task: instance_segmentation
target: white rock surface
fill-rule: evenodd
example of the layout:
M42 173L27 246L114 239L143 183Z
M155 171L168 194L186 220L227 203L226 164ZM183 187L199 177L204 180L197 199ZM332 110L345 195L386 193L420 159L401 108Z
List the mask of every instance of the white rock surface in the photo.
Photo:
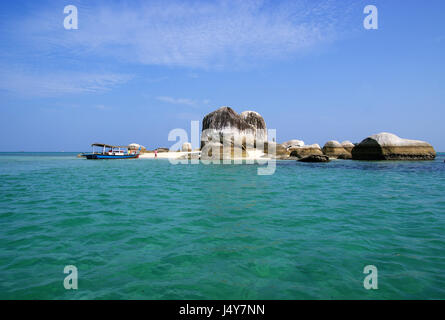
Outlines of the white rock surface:
M381 146L398 146L402 147L409 146L414 146L427 147L431 145L426 142L418 140L403 139L392 133L383 132L381 133L372 135L365 139L360 144L372 143L377 142Z
M304 141L295 139L294 139L282 143L282 144L285 148L300 147L305 146Z
M324 146L325 147L342 148L342 144L339 144L341 143L335 140L331 140L331 141L326 142Z
M345 142L344 140L341 144L341 146L348 148L353 148L354 146L354 145L351 141L347 140Z

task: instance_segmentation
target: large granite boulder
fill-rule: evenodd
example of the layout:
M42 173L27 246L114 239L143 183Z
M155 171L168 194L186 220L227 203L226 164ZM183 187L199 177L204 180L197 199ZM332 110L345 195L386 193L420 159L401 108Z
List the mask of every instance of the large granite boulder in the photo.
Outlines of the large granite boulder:
M265 121L258 112L250 111L246 111L240 114L236 113L231 107L222 107L204 116L202 125L201 144L201 150L210 141L246 150L262 146L267 140L267 133Z
M347 140L341 143L342 147L348 152L351 153L353 148L354 148L355 145L351 142Z
M339 158L339 157L343 159L352 158L352 155L344 149L344 148L338 141L332 140L327 142L326 143L323 148L323 153L331 158Z
M261 141L266 142L267 140L267 130L265 121L261 115L257 112L253 111L243 111L240 115L243 120L255 128L255 137L256 141Z
M310 145L306 145L299 147L292 147L287 150L290 152L290 157L295 158L293 157L299 158L303 158L312 155L323 155L323 154L322 150L318 144L314 144Z
M264 143L264 153L269 157L276 159L283 160L288 158L289 157L289 153L286 147L285 147L281 144L274 142L269 141Z
M423 141L403 139L394 134L383 132L384 133L375 134L365 139L352 149L352 157L356 160L432 160L436 157L436 153L433 147L428 143Z
M293 139L282 143L282 144L285 148L289 148L300 147L304 146L304 141L300 140Z
M329 162L330 160L330 158L328 156L324 155L312 155L308 156L298 160L298 161L303 162Z
M206 143L204 147L201 150L201 155L200 160L223 160L240 158L244 158L248 156L248 154L245 150L238 146L234 145L223 145L222 143L211 141Z

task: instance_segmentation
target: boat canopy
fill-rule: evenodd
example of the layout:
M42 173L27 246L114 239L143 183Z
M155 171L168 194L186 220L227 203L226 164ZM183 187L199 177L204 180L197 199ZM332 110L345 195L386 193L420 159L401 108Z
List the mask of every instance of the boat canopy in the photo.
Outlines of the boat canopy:
M94 147L97 146L97 147L114 148L128 148L128 146L118 146L105 144L99 143L94 143L90 146Z

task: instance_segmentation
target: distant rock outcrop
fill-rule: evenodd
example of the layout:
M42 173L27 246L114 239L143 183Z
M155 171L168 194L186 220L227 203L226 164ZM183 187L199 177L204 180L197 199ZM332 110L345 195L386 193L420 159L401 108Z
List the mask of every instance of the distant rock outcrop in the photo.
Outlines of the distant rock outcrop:
M312 155L323 155L323 154L322 150L318 144L314 144L310 145L306 145L299 147L291 147L287 150L290 152L290 157L304 158L305 157Z
M324 155L312 155L308 156L298 160L298 161L303 162L329 162L330 160L330 158L328 156Z
M326 143L323 148L323 153L331 158L339 158L345 159L352 158L352 155L347 151L344 148L338 141L333 140L326 142Z
M341 143L342 147L348 152L351 153L353 148L354 148L355 145L351 142L347 140Z
M304 146L304 141L300 140L299 140L293 139L295 140L290 140L282 143L282 145L286 148L300 147Z
M131 150L140 150L141 152L142 153L146 151L146 148L143 146L139 144L135 143L132 143L128 145L128 148Z
M181 148L181 151L184 152L190 152L192 151L192 147L191 143L187 142L185 144L184 142Z
M287 159L289 157L289 153L287 149L281 144L279 144L275 142L272 142L268 141L270 142L265 142L264 147L264 153L269 155L268 156L270 157L281 160Z
M433 147L428 143L423 141L403 139L394 134L385 132L373 135L365 139L352 149L352 157L356 160L432 160L436 158L436 153Z

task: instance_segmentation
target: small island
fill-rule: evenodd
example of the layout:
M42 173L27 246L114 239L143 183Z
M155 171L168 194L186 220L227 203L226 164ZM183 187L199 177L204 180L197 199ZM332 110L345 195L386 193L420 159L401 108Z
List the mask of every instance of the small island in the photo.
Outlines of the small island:
M142 146L140 158L162 158L188 160L195 159L216 161L227 160L269 160L273 159L280 160L297 160L303 162L328 162L335 159L346 160L434 160L437 155L432 145L424 141L404 139L394 134L385 132L371 135L360 142L355 144L350 141L341 142L334 140L327 141L322 148L317 144L306 145L302 140L295 139L280 143L268 140L266 123L264 119L257 111L244 111L239 114L230 107L224 106L204 116L202 123L200 148L193 150L190 142L183 143L181 150L171 150L167 148L158 148L154 150L146 150ZM140 147L137 143L131 145Z

